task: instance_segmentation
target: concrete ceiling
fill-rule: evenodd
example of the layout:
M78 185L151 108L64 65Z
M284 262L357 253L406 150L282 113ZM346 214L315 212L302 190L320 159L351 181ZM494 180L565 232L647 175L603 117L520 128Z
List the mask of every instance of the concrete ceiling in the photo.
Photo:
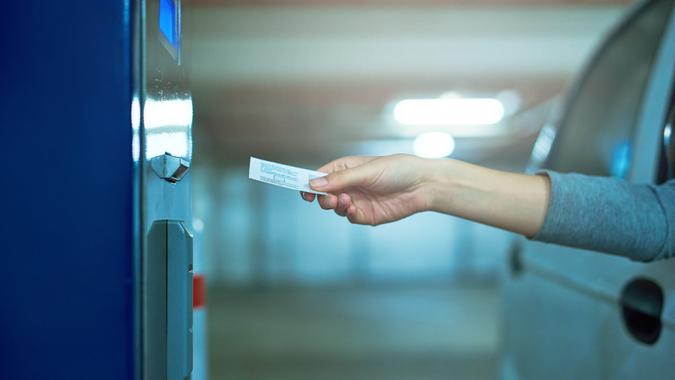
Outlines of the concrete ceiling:
M383 151L406 151L411 134L391 121L390 106L394 100L414 96L435 96L450 91L471 95L493 95L505 90L517 91L526 109L558 94L581 65L603 34L619 17L625 6L621 1L582 2L578 1L477 1L321 0L235 1L195 0L189 21L191 72L195 104L196 159L226 164L244 163L251 155L292 162L313 164L347 153L369 153L360 147L391 141ZM500 144L485 139L458 141L459 157L479 161L497 157L509 161L509 147L521 150L533 138L531 133L500 137Z

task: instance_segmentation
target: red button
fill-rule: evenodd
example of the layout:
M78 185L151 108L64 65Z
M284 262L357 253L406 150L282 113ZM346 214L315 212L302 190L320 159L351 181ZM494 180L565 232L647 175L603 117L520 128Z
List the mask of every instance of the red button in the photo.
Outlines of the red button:
M197 309L203 307L206 301L206 287L205 280L203 275L193 275L193 309Z

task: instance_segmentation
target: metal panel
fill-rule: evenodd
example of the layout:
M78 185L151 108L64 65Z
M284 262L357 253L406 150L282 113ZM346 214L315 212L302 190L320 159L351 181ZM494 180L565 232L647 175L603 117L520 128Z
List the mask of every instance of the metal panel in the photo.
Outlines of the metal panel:
M191 328L192 318L191 271L189 288L185 286L185 263L192 263L192 240L186 225L192 222L190 174L189 169L192 156L192 101L186 76L185 57L187 48L180 0L146 0L142 9L140 39L144 44L140 53L140 132L141 192L142 276L145 287L140 291L143 314L141 326L143 354L142 359L142 375L144 379L181 380L190 376L192 355L191 329L189 334L185 330ZM166 225L166 241L157 241L157 226ZM172 260L189 260L173 266ZM162 334L161 327L165 324L166 332Z

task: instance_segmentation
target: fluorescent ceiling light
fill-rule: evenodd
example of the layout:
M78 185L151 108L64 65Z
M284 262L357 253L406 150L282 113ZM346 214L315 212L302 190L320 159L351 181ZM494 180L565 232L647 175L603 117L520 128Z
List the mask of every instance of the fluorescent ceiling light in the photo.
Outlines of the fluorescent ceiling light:
M455 150L455 140L450 134L442 132L429 132L420 134L414 141L413 146L414 153L418 156L428 158L440 158L449 156Z
M418 126L431 125L435 126L450 125L489 125L498 123L504 117L504 106L499 100L491 98L434 98L432 99L406 99L398 102L394 108L394 116L397 121L404 125Z

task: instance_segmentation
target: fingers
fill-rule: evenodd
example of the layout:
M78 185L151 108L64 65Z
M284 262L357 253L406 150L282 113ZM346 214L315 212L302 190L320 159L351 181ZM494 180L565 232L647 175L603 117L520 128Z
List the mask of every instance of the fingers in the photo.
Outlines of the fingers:
M324 209L328 210L330 209L334 209L336 213L341 216L346 216L348 208L351 206L351 197L347 194L343 193L336 197L333 195L318 196L320 206ZM308 202L313 202L315 198L317 198L316 194L304 192L300 192L301 198Z
M343 193L337 196L330 194L318 196L318 202L321 207L326 210L334 210L338 215L342 216L346 216L349 207L353 205L350 196L347 194ZM307 193L304 192L303 199L307 200Z
M302 192L300 192L301 198L306 201L309 202L313 202L316 197L316 195L312 193Z
M317 169L317 171L325 173L331 173L339 171L356 167L366 163L373 160L378 157L366 156L347 156L332 161L328 163Z
M323 195L317 195L305 192L301 192L301 197L306 201L311 202L317 198L320 207L326 210L333 210L339 216L347 217L351 223L358 224L371 224L367 219L365 214L354 205L352 199L344 190L351 187L366 186L372 182L372 178L378 175L376 168L365 164L378 158L377 157L359 156L348 156L333 161L316 170L329 174L324 177L316 178L309 182L311 188L329 194Z
M326 194L328 195L320 195L318 198L319 203L321 207L322 208L326 210L335 209L337 206L338 201L336 196L331 194Z
M372 221L369 221L364 212L355 206L349 194L342 193L338 196L330 194L317 196L314 194L301 192L303 199L310 202L316 198L321 207L326 210L333 210L338 216L347 217L350 222L354 224L366 224L373 225Z
M355 224L357 223L356 219L357 209L354 205L351 205L347 210L347 217L350 222Z
M370 220L366 217L365 213L354 205L350 205L347 210L346 215L351 224L356 224L369 225L374 226L375 224Z
M346 216L348 208L351 206L351 199L349 195L344 193L343 193L338 196L337 202L337 206L335 209L336 214L340 215L341 216Z
M343 170L331 173L324 177L316 178L310 181L310 187L319 191L333 193L339 193L346 189L363 185L366 183L375 175L367 164L353 168Z
M375 159L377 157L363 156L346 156L330 162L317 169L317 171L328 173L332 173L344 170L358 166ZM300 192L301 198L306 201L313 202L317 197L314 193ZM328 205L327 200L324 200L324 206L331 208L336 208ZM320 180L319 183L323 183ZM346 212L346 209L342 211Z

